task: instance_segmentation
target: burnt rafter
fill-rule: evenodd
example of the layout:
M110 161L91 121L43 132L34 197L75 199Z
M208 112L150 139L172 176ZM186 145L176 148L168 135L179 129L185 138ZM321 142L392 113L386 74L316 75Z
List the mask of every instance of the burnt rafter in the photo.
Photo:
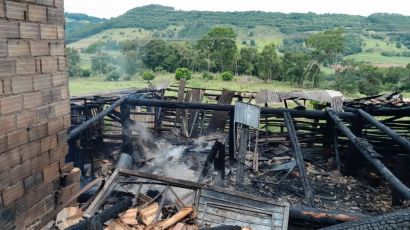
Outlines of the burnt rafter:
M307 204L312 207L314 206L314 201L313 190L311 186L307 175L307 171L305 166L303 157L302 153L294 125L292 118L289 112L284 112L284 118L285 122L292 145L292 146L294 150L294 156L296 160L296 163L299 169L301 179L302 183L305 193L305 199Z
M378 172L382 176L383 176L390 185L399 192L401 196L407 200L410 200L410 189L391 172L378 158L380 158L380 154L379 154L374 150L372 145L365 139L359 138L345 125L343 123L337 114L330 109L327 108L326 111L329 117L342 133L344 133L349 140L355 147L365 158Z
M387 135L399 144L405 148L406 148L409 153L410 153L410 141L405 138L401 136L396 132L392 129L385 125L381 122L376 119L368 113L362 110L363 109L358 109L360 110L357 110L358 114L362 117L368 122L376 127Z

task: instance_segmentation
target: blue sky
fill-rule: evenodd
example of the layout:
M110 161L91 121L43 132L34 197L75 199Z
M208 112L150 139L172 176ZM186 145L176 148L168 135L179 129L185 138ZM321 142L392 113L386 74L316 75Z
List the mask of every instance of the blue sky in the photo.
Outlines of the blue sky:
M395 13L410 15L410 0L65 0L65 7L67 12L73 12L84 13L95 16L106 18L115 17L124 13L128 10L132 8L149 4L158 4L175 7L176 9L189 10L235 11L259 10L264 11L289 13L290 12L305 12L328 13L340 13L360 15L366 16L370 14L378 12Z

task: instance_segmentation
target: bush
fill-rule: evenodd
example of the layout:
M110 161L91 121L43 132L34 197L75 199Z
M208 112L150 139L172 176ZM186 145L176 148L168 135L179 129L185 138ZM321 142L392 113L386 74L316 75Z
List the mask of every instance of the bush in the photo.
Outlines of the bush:
M228 71L224 71L226 72L223 72L221 76L223 81L232 81L234 77L233 73L232 73Z
M155 79L155 77L154 73L149 71L145 71L143 74L142 78L146 81L150 82L151 81L154 79Z
M128 76L125 76L123 80L126 81L130 81L131 80L131 76L130 75L126 75Z
M381 53L382 56L391 57L396 56L396 53L391 51L386 51Z
M88 69L80 69L80 77L85 78L87 78L91 76L91 71Z
M108 81L117 81L119 80L121 75L117 70L114 70L110 72L108 76L105 80Z
M192 72L189 69L185 68L178 68L175 73L175 77L178 81L183 78L187 80L190 80L192 76Z
M206 72L202 74L202 78L205 80L213 80L214 78L214 77L211 73L207 72Z

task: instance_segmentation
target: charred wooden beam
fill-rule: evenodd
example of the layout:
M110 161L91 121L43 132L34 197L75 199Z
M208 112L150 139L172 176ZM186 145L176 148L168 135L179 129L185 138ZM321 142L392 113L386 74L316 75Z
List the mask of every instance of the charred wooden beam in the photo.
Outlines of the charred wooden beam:
M390 185L399 192L402 197L408 200L410 199L410 189L404 184L378 159L380 156L373 148L373 146L365 139L356 137L350 129L344 125L339 117L330 109L325 109L331 119L338 128L346 135L349 140L356 148L365 158L379 173L382 176L388 181Z
M120 107L121 112L122 124L122 152L125 153L132 155L133 151L133 146L131 138L132 136L132 131L130 127L132 124L130 117L130 108L129 104L125 103L122 103Z
M126 102L127 97L122 97L111 105L111 106L102 112L93 117L71 131L68 135L68 140L72 139L76 137L81 133L87 129L94 123L102 119L110 113L115 109L121 105L125 100Z
M306 203L311 207L315 206L314 205L314 201L313 190L308 179L305 165L299 142L297 137L292 118L289 112L284 112L284 116L285 122L288 132L294 151L294 155L298 169L299 167L300 176L305 193L305 197Z
M410 154L410 141L405 138L401 136L396 132L379 121L366 112L360 109L359 108L358 112L365 120L373 125L379 129L394 140L395 141L408 150Z
M126 100L128 104L139 106L149 106L167 108L193 109L207 110L216 111L229 111L235 108L233 105L215 104L192 103L188 103L173 101L154 100L144 99L140 99L131 97ZM283 112L288 112L294 117L298 117L323 119L324 120L328 118L325 111L312 110L308 110L304 111L292 109L270 108L263 107L261 110L261 114L266 114L279 116L283 116ZM343 119L357 119L360 117L356 114L351 112L335 112L339 117Z

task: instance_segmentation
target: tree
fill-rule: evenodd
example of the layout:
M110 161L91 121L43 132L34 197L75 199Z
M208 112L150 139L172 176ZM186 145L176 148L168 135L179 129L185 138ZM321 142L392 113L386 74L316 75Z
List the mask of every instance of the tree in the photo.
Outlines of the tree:
M233 70L235 61L235 55L237 51L237 48L235 40L236 39L236 35L232 28L220 27L216 27L208 31L207 35L204 36L198 43L199 50L208 54L210 58L214 61L217 68L220 72L227 70Z
M189 69L185 68L178 68L175 73L175 76L176 80L181 80L179 79L185 78L186 80L190 80L192 76L192 72Z
M378 68L368 64L364 64L366 65L361 65L359 68L360 77L361 81L359 83L359 92L368 96L376 95L380 93L381 89L381 82L383 78L383 73Z
M115 70L114 70L112 71L111 71L106 79L106 81L118 81L120 79L121 75L119 71Z
M222 73L221 77L223 81L232 81L234 77L233 73L229 72L230 71L226 71Z
M92 71L96 74L98 74L101 76L104 74L106 74L111 71L111 67L109 65L110 60L111 60L109 55L107 53L103 52L97 52L97 54L93 57L91 59L91 67Z
M154 71L156 67L160 67L158 66L164 67L164 62L168 55L168 47L165 41L156 39L157 40L152 40L146 44L144 48L143 47L142 61L146 67Z
M241 58L238 63L238 73L241 74L245 74L255 76L257 73L256 68L258 55L258 51L256 48L250 47L244 47L240 49L240 56Z
M259 55L257 64L258 72L260 78L266 80L280 80L281 72L280 61L278 57L275 44L271 43L272 44L265 45L263 49Z
M77 77L79 74L79 70L80 70L78 65L80 61L80 57L76 49L72 48L66 48L66 54L68 62L68 68L69 77Z
M327 65L325 64L331 65L337 73L337 65L342 59L342 55L345 50L345 40L344 31L341 29L336 29L334 30L327 30L323 32L318 33L309 37L306 41L306 46L312 49L312 53L316 60L321 63Z
M149 71L144 71L142 78L146 81L150 82L151 81L155 79L155 76L153 72Z

